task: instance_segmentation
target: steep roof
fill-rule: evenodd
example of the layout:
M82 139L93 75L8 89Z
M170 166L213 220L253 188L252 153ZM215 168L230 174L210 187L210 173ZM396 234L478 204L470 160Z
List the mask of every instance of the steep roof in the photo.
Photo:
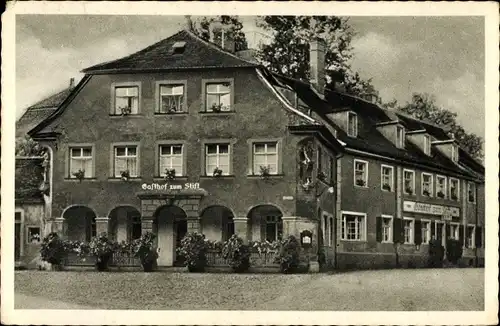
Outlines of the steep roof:
M16 203L44 203L42 192L40 191L40 187L43 181L43 168L42 166L43 158L16 158L15 165L15 199Z
M16 123L16 137L21 137L25 135L32 129L51 115L70 93L73 88L74 87L70 87L45 98L33 105L28 108Z
M188 69L211 68L218 68L255 67L259 65L254 62L251 62L238 57L226 51L214 44L204 40L187 30L183 30L171 36L128 56L115 60L95 65L81 71L88 74L106 73L128 71L148 71L169 70ZM178 46L179 51L174 50L174 45Z

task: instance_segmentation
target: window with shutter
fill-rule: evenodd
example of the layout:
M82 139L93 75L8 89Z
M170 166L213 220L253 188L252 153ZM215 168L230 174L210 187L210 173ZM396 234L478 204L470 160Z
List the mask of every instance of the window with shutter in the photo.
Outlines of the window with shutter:
M481 226L477 226L476 229L476 234L475 239L477 249L482 247L482 228Z
M435 236L436 230L435 223L433 222L429 223L431 224L431 238L432 236L435 240L436 238L436 234Z
M393 224L393 239L394 243L402 243L401 223L401 219L395 218Z
M415 243L416 245L420 245L422 242L422 224L420 220L415 220Z
M382 218L381 216L377 216L376 221L376 241L378 242L382 242Z
M464 245L464 227L465 226L461 225L459 227L459 241L462 246Z

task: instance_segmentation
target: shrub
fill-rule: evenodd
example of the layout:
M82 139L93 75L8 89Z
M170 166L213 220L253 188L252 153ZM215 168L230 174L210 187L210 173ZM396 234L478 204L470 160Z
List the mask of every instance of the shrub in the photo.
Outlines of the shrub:
M447 242L446 250L447 260L453 264L457 264L459 259L462 257L463 252L462 245L459 240L453 239L448 239Z
M227 260L228 260L231 267L235 272L244 272L248 270L250 266L250 253L249 246L244 244L242 239L235 234L233 234L224 244L222 250L222 257Z
M158 252L154 246L154 242L156 235L150 232L147 232L138 239L132 241L131 249L132 253L135 257L139 258L145 272L151 272L158 258Z
M40 250L41 259L53 265L60 266L62 265L68 253L68 249L64 241L59 237L57 233L53 232L45 237L42 242Z
M99 271L103 271L108 269L108 265L111 259L113 254L118 248L118 244L109 239L106 233L101 233L100 235L93 238L91 240L88 244L86 243L80 243L80 248L78 249L79 255L85 255L90 254L96 258L96 269Z
M276 258L277 262L280 266L280 271L283 273L292 273L296 271L299 265L299 251L300 249L298 240L292 235L291 235L282 242L280 249L279 254Z
M429 242L429 267L435 267L433 268L442 267L444 254L444 248L441 244L441 241L439 240L434 239Z
M177 250L178 254L184 258L184 262L190 272L203 272L207 263L207 259L206 254L208 249L208 245L203 234L195 232L193 233L188 233L181 241L181 246Z

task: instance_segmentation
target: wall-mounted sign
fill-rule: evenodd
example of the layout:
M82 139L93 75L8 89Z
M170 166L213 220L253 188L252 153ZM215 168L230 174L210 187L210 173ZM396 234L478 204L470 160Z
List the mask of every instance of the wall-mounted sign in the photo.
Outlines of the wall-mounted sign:
M306 248L310 248L312 245L312 236L313 236L312 232L308 230L305 230L300 233L300 238L302 247Z
M450 220L454 217L460 217L460 210L458 207L438 205L409 201L404 201L403 206L403 211L418 213L434 215L438 215L443 217L443 220Z
M292 196L283 196L283 198L282 196L283 200L292 200L295 198Z

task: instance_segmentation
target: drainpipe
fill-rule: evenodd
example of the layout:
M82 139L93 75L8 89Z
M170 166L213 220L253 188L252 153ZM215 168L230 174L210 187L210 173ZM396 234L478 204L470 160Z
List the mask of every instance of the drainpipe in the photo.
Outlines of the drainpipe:
M338 161L345 155L342 153L340 153L335 157L336 161L336 167L335 171L336 177L335 176L334 194L333 192L334 197L333 204L334 208L333 210L334 214L333 223L333 227L334 241L332 241L333 249L333 255L334 263L333 268L337 270L337 245L338 241L337 232L338 228L337 203L338 189L341 185L341 184L338 179L337 181L338 175L337 177L338 164L342 163Z

